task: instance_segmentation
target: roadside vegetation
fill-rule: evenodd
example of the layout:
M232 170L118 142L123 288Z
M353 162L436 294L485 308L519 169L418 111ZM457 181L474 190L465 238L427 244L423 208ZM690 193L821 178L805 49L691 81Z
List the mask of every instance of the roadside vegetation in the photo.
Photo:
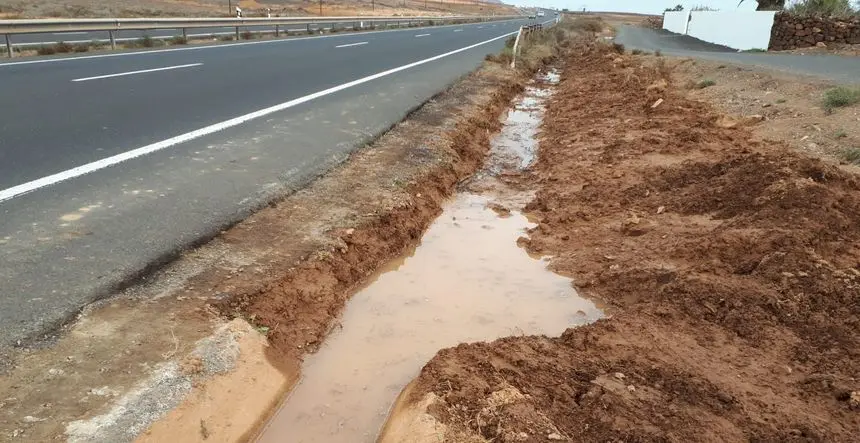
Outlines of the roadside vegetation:
M852 147L854 148L849 148L844 151L842 156L844 160L850 163L860 165L860 147Z
M607 28L606 24L599 18L577 18L572 20L563 20L555 26L525 35L521 38L516 58L516 67L528 71L533 71L550 62L563 50L570 45L574 37L582 35L589 35L594 36ZM513 47L517 36L511 36L506 42L505 48L498 54L487 55L486 60L509 65L513 59ZM625 52L622 44L615 50L619 53Z
M852 16L860 14L857 6L853 5L851 0L802 0L791 2L784 0L757 0L758 6L757 10L783 10L793 14L807 16L832 16L841 17ZM751 0L741 0L741 3L747 2Z
M823 106L826 112L830 113L837 108L851 106L860 102L860 88L837 87L826 91L824 95Z

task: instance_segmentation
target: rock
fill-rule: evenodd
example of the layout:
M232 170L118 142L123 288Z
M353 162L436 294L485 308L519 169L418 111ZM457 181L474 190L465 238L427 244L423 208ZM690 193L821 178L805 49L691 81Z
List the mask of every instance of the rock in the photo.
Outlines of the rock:
M547 435L547 439L552 440L557 440L555 441L562 440L563 440L563 438L560 434L556 433L551 433Z
M659 206L657 209L657 214L661 214L665 212L665 206Z
M753 125L761 122L765 120L765 116L756 114L744 117L743 122L745 126Z
M628 391L633 392L635 392L636 389L634 385L628 385L627 387Z
M624 374L620 372L615 372L613 375L613 377L619 380L623 380L626 378L625 374Z
M822 41L820 41L816 43L816 47L825 48L827 48L827 44Z
M636 214L631 214L621 222L621 232L628 236L640 236L645 234L653 229L653 223L640 219Z
M772 106L773 105L769 103L766 103L762 104L763 109L764 108L768 108Z
M850 393L848 401L849 405L849 407L856 410L860 410L860 391L854 391Z
M345 233L347 236L352 235L355 231L355 229L354 228L350 228L346 230Z
M44 418L39 418L31 416L27 416L23 417L22 421L26 423L30 423L41 422L47 420Z
M668 86L668 82L664 79L661 79L656 82L650 85L646 88L646 91L649 92L654 91L661 92L665 91Z

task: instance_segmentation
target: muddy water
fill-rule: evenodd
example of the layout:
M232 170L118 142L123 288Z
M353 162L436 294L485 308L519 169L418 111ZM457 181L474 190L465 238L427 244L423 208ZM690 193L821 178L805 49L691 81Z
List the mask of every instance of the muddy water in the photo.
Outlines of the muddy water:
M528 191L510 189L496 178L503 172L528 167L537 147L534 136L540 123L545 89L530 87L506 118L504 129L494 141L487 166L454 197L411 255L393 263L348 302L339 326L328 338L318 353L308 357L302 369L303 377L262 434L260 442L374 442L396 396L438 350L464 342L490 340L509 335L536 334L558 335L567 328L596 320L601 314L593 303L577 296L569 279L549 272L544 261L532 258L516 244L532 225L518 209L532 197ZM500 205L511 212L489 209Z

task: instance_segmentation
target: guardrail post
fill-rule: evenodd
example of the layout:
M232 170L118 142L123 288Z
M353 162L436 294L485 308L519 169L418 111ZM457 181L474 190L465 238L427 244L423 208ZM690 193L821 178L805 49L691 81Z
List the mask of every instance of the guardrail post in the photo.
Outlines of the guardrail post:
M235 28L235 38L238 42L240 39L240 28L241 27L237 26Z
M280 37L280 32L279 25L275 25L275 38Z
M11 42L9 34L5 34L6 47L8 55L9 58L13 58L14 56L13 48Z
M512 57L511 68L514 69L515 67L516 58L518 47L520 40L521 37L524 31L525 27L521 26L518 33L517 34L514 45L512 49Z
M306 27L308 35L309 34L311 33L311 25L309 22Z
M188 38L187 32L187 28L182 28L182 35L183 39L187 42Z
M115 31L111 30L109 30L109 37L111 45L112 50L116 50L116 42Z

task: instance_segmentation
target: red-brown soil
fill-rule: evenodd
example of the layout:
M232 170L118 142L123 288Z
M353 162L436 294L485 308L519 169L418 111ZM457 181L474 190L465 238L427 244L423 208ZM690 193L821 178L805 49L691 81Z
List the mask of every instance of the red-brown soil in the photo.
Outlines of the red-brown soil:
M569 330L560 337L512 337L443 350L427 364L404 400L416 404L432 393L439 397L428 412L446 427L444 441L543 441L858 441L860 426L860 182L856 176L776 142L754 141L748 126L756 123L717 115L706 103L691 101L672 85L666 66L643 67L639 59L608 53L610 49L584 43L565 59L563 79L546 113L538 162L527 177L539 192L528 208L539 224L522 243L533 253L552 256L551 269L572 276L580 293L602 300L611 316L592 325Z

